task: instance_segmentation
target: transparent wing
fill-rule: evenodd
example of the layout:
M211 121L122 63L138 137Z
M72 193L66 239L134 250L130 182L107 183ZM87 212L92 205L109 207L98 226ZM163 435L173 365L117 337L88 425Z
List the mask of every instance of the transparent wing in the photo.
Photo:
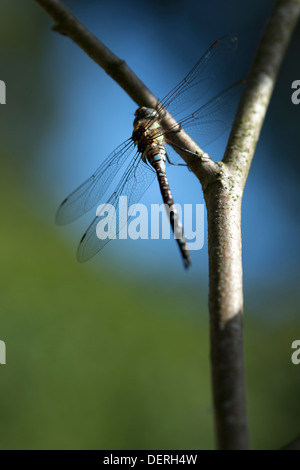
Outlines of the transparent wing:
M226 65L233 56L237 46L237 38L233 36L229 35L216 41L206 52L195 65L189 73L174 89L170 91L162 101L158 104L157 109L160 114L163 114L163 108L168 109L169 113L174 117L196 103L211 87Z
M137 153L133 162L131 162L124 174L115 191L104 206L103 205L97 216L90 225L80 241L77 253L77 258L79 262L85 262L95 255L99 251L109 242L111 238L100 239L97 235L97 225L101 216L105 216L109 204L115 210L109 211L105 219L105 223L109 228L115 224L116 229L115 234L116 236L128 221L128 211L120 210L119 203L120 196L127 196L127 209L133 204L136 204L155 178L156 174L152 168L148 166L142 161L139 153Z
M171 114L175 115L182 111L195 102L206 93L231 57L232 57L237 45L237 38L230 36L226 36L214 43L196 64L190 72L162 101L158 106L158 110L162 110L167 107ZM56 220L57 224L62 225L72 222L95 206L107 190L114 178L133 150L133 144L132 139L128 139L111 154L107 158L93 175L80 186L63 201L58 210L56 216Z
M238 102L241 95L243 81L239 81L212 99L193 113L180 122L180 126L186 130L193 139L198 142L200 147L204 147L211 143L223 134L227 129L231 127L237 107ZM172 140L170 133L168 136L168 140Z
M92 176L83 183L62 202L56 214L56 223L59 225L67 224L73 221L88 211L98 203L107 190L114 178L133 150L134 146L132 139L128 139L113 151L100 166Z

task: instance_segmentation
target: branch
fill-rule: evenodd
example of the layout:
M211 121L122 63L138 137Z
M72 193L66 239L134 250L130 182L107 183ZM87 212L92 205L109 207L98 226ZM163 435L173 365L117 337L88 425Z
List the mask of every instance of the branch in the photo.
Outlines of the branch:
M255 60L251 69L247 82L231 133L223 160L234 173L236 177L241 176L241 186L244 187L260 133L269 104L276 80L278 72L291 36L299 18L300 6L300 0L279 0L276 3L273 13L258 49Z
M249 445L246 406L243 349L243 331L242 327L243 303L242 263L241 244L241 202L245 184L257 142L282 58L300 13L300 0L278 0L260 46L247 83L223 160L220 164L219 176L205 188L204 192L207 207L208 221L209 274L209 299L211 344L212 383L218 449L247 449Z
M145 106L153 108L157 105L158 100L128 66L125 61L120 59L114 54L81 23L66 7L61 4L59 0L35 0L52 18L55 23L53 30L67 36L72 40L84 51L119 84L130 97L140 106ZM209 157L189 136L183 129L179 132L171 136L175 145L174 149L181 156L203 184L207 184L217 168L215 163ZM176 126L176 122L167 111L161 125L167 129L167 128ZM178 147L184 148L190 151L191 153L180 151ZM206 156L203 160L194 154Z

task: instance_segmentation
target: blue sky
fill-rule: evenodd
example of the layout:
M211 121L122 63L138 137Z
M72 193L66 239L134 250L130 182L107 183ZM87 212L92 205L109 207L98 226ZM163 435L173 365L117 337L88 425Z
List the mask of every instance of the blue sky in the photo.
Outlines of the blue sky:
M93 173L98 166L114 148L131 135L133 116L136 106L120 87L115 83L78 48L66 38L52 34L44 56L45 84L52 90L57 116L40 144L43 157L37 172L43 179L52 198L54 211L61 200ZM213 30L199 38L193 28L178 32L180 16L173 14L167 22L157 21L157 9L153 15L147 1L142 9L135 8L135 2L108 2L100 12L91 2L90 8L74 8L75 12L100 39L127 63L156 95L161 98L184 76L215 39L229 32L239 35L239 48L233 65L217 84L215 94L245 75L259 37L255 37L250 19L246 25L237 21L235 26L222 23L220 16ZM299 234L299 220L293 220L284 207L281 192L276 189L276 179L270 171L270 155L274 150L274 140L272 134L272 115L268 115L260 139L245 191L242 215L244 278L255 283L266 283L266 279L278 285L293 274L299 275L299 249L297 245L297 230ZM205 277L207 273L207 238L205 229L205 246L198 252L192 252L193 267L189 273L184 274L176 242L164 240L117 241L109 244L91 265L98 265L102 256L111 261L121 271L127 272L129 259L131 272L142 276L168 265L167 271L171 268L172 274L189 282L199 270ZM169 168L168 175L175 202L182 203L204 203L201 188L194 175L184 168ZM93 217L93 212L66 229L58 228L75 255L77 242ZM206 149L214 160L222 159L228 133ZM155 182L140 201L146 204L162 202L158 186ZM174 45L167 37L166 23L171 33L176 30ZM250 29L254 38L252 50L247 39ZM213 12L213 1L211 7L206 7L206 14ZM263 25L264 17L262 12L259 20ZM148 21L141 21L146 16Z

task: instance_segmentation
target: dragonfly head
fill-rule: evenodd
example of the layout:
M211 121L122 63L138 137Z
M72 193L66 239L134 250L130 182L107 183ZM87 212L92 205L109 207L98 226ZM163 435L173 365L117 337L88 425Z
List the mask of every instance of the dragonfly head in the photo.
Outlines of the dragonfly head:
M134 127L141 121L143 120L154 119L158 117L158 114L156 110L152 108L142 107L141 107L137 109L135 113L135 118L133 124Z

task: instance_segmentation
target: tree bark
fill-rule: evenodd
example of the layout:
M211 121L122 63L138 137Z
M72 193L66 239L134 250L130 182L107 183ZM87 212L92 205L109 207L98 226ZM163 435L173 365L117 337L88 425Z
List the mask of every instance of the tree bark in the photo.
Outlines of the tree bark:
M242 326L243 304L241 234L241 201L249 170L279 69L287 46L300 14L300 0L278 0L275 6L251 69L232 130L224 157L214 178L204 189L208 218L209 278L210 341L211 353L212 382L216 437L218 449L249 449L249 444L246 405L246 394L243 352L243 330Z

